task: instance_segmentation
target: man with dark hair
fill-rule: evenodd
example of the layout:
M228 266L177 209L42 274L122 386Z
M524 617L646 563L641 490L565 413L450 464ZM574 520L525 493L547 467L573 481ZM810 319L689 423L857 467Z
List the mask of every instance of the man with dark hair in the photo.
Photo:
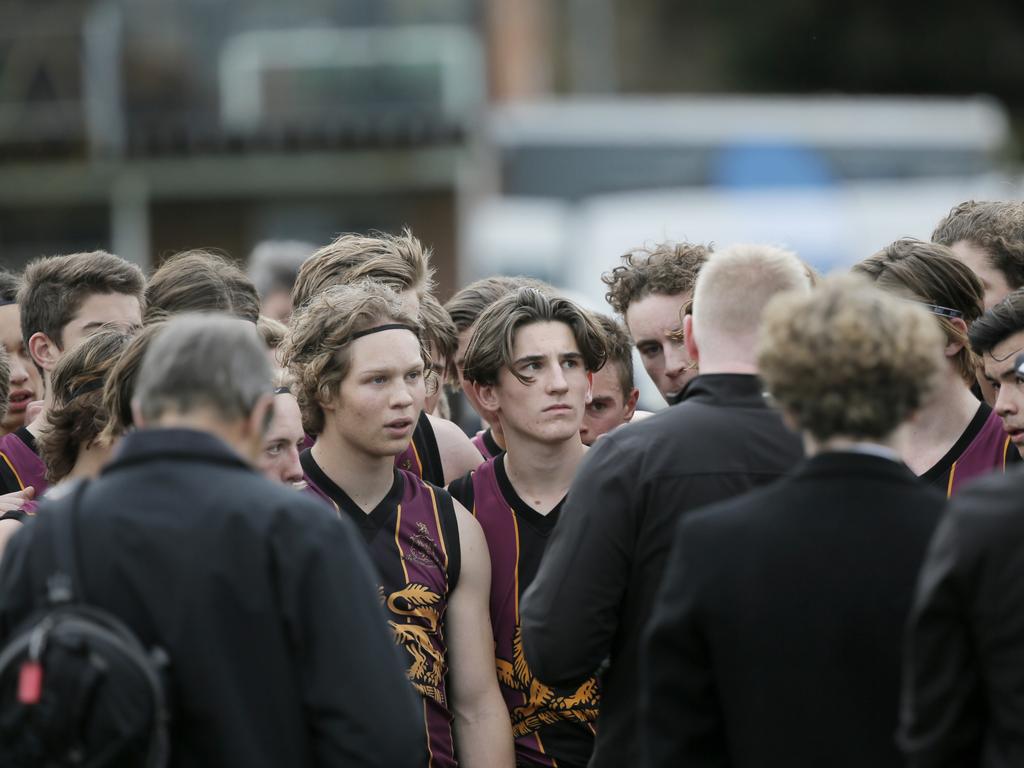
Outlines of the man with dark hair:
M296 311L292 318L292 330L281 351L292 378L305 429L318 439L299 456L309 492L359 527L379 575L380 592L394 636L408 665L408 680L420 697L421 721L433 767L511 768L513 761L512 735L494 671L494 647L488 617L490 562L479 522L448 493L395 464L394 458L408 445L426 394L424 375L426 354L417 319L405 310L397 293L382 284L364 280L327 289Z
M681 403L642 421L616 429L595 443L574 478L558 525L551 535L537 575L520 604L524 659L541 684L562 688L577 686L601 668L602 698L592 768L629 765L637 756L640 638L664 570L674 524L690 510L744 492L788 473L802 455L801 443L765 401L753 354L762 309L772 296L786 290L810 290L806 271L795 255L766 246L739 246L711 257L696 280L693 314L683 320L689 357L700 362L701 374L686 386Z
M7 350L10 369L8 385L10 398L7 413L0 422L0 433L5 434L13 432L25 426L30 402L43 399L43 387L40 373L28 352L21 329L20 312L17 301L17 295L20 283L18 276L5 270L0 270L0 344Z
M924 309L878 291L863 280L848 275L830 279L810 293L779 295L765 309L757 366L768 391L789 422L799 427L810 457L788 478L686 515L678 526L641 655L642 766L727 765L737 768L899 768L903 761L892 736L898 719L901 639L919 568L945 498L920 482L898 459L899 428L926 399L945 361L941 351L942 333Z
M608 357L606 363L593 374L591 394L581 426L581 437L584 444L590 446L600 436L622 425L630 422L636 412L639 391L634 384L632 342L627 332L613 319L604 315L598 315L597 320L605 334L608 345Z
M523 276L493 276L475 281L456 292L444 306L454 324L457 334L457 344L452 367L462 390L471 406L481 418L484 427L471 441L485 459L490 459L500 454L505 448L501 427L496 415L490 412L477 400L474 389L466 380L463 374L464 360L475 322L486 309L505 296L523 287L531 287L540 290L554 290L540 280Z
M92 332L105 326L112 326L128 333L141 326L144 278L138 267L114 255L101 251L37 259L26 267L18 297L22 335L27 349L43 377L46 405L33 422L0 439L0 492L14 492L31 487L37 497L46 490L45 467L35 446L35 439L45 423L51 397L50 376L60 358Z
M994 470L1005 468L1010 442L1004 433L997 415L974 395L971 389L977 378L977 359L969 346L968 329L982 314L982 286L976 275L945 246L907 238L895 241L879 252L855 265L853 271L870 279L880 288L906 299L918 302L931 313L945 335L943 348L948 364L941 374L941 382L930 402L923 407L909 425L902 458L911 470L950 497L967 481Z
M296 311L313 301L319 294L332 287L370 280L382 283L398 293L407 312L415 317L419 315L421 303L432 287L433 269L430 264L430 252L408 229L399 236L375 233L370 235L344 234L331 243L319 249L303 263L294 287L292 298ZM396 466L413 472L434 485L443 486L475 467L482 461L482 457L459 427L445 419L431 416L424 411L420 413L416 428L406 449L395 458Z
M1004 429L1019 455L1024 456L1024 386L1017 374L1016 358L1024 349L1024 291L1018 290L1009 294L972 324L969 333L972 348L981 359L985 377L995 392L994 411L1002 420Z
M592 677L568 690L554 690L538 682L523 657L518 607L521 596L536 575L547 541L558 520L567 489L587 451L579 436L592 373L604 364L607 340L592 316L569 300L523 287L485 310L476 322L464 363L464 375L476 392L478 400L499 417L508 450L449 486L453 496L472 512L483 528L491 558L490 618L495 642L498 679L511 717L518 766L585 766L592 753L599 698L597 681Z
M416 725L418 713L403 676L375 594L373 572L354 527L314 501L259 476L254 467L272 405L271 370L253 324L216 314L172 319L149 347L140 372L132 405L138 429L125 437L118 455L100 477L53 501L10 542L0 570L0 641L6 642L17 625L44 604L47 576L54 571L54 536L76 516L77 560L86 601L120 618L146 646L167 651L175 708L170 749L175 765L247 767L374 765L384 768L423 766L426 756Z
M1024 286L1024 202L1019 201L968 201L955 206L937 226L932 235L932 241L949 247L955 256L966 264L977 274L984 288L984 308L991 309L1011 292Z
M712 247L687 243L662 243L651 249L639 249L622 256L622 264L601 277L608 289L606 300L623 319L633 339L647 373L667 402L674 405L689 380L697 375L697 365L687 354L679 332L690 305L697 276L712 252Z

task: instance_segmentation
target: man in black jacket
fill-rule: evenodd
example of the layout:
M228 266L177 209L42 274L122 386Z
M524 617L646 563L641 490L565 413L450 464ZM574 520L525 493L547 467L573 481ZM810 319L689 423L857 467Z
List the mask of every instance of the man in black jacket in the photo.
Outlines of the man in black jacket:
M711 257L700 273L695 288L694 315L685 317L686 344L691 359L699 361L700 375L687 385L679 405L636 424L626 425L596 441L577 474L533 585L524 596L520 611L526 660L539 680L549 686L576 686L607 663L602 680L602 702L592 767L630 765L636 755L639 642L662 574L674 525L688 510L742 493L786 474L803 454L800 442L764 400L753 351L761 310L770 298L781 291L810 289L804 268L792 254L761 246L742 246Z
M923 308L883 294L854 277L829 280L812 294L781 296L766 309L758 366L768 390L791 422L800 427L810 457L793 475L770 486L693 513L680 523L641 652L641 723L643 766L728 765L737 768L899 767L903 763L893 737L898 720L901 640L918 570L943 504L943 496L917 479L899 459L900 426L930 394L942 365L942 334Z
M907 632L900 742L910 768L1007 768L1024 765L1024 513L1024 470L1016 469L1002 475L988 477L972 485L952 501L933 538L920 575L916 599Z
M417 728L418 714L375 594L372 569L354 527L316 502L260 476L251 465L260 452L272 402L271 371L254 325L208 314L174 319L153 341L144 360L133 400L137 431L126 436L114 461L81 493L77 545L84 600L123 620L146 647L161 646L170 656L173 706L172 765L184 767L207 766L415 766L425 764L425 746ZM41 605L45 580L53 568L53 533L66 522L71 494L59 494L11 541L0 568L0 642L5 642L19 623Z

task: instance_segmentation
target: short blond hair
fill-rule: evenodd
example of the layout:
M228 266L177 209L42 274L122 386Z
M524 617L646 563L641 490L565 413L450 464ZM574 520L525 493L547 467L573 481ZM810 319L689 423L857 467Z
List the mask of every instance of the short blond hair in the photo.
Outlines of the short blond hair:
M397 293L413 289L421 298L433 289L433 270L429 263L431 252L406 228L399 236L376 232L369 235L343 234L329 244L319 249L302 264L292 291L292 305L297 309L311 302L313 298L332 286L352 284L364 280L372 280L386 285Z
M351 285L336 285L315 296L292 317L290 331L279 348L280 357L293 382L292 390L298 402L302 416L304 430L311 435L319 435L324 429L325 419L321 403L327 402L336 397L341 385L351 368L350 350L353 334L387 323L407 325L414 329L420 339L420 345L425 364L429 364L429 357L420 333L418 320L404 311L397 293L386 285L370 281L362 281Z
M879 290L862 277L845 275L824 279L813 292L790 292L774 297L765 310L758 346L758 364L761 377L774 400L806 431L820 441L839 436L857 439L886 437L921 406L934 387L943 364L941 331L925 309Z
M743 341L754 337L758 330L764 308L776 294L791 290L810 291L810 281L804 264L791 252L769 245L736 245L711 256L697 277L692 306L694 334L707 347L710 339Z

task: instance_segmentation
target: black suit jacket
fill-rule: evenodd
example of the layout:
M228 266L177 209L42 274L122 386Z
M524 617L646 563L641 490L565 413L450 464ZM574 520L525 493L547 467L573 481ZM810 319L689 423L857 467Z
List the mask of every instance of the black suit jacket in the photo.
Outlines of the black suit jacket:
M901 739L911 768L1013 768L1024 765L1024 467L1005 474L995 474L978 481L953 498L935 534L922 569L916 600L907 635Z
M636 424L625 425L601 438L589 452L575 478L536 577L521 601L520 611L525 657L536 677L548 685L576 686L595 672L606 658L611 661L602 677L602 696L592 768L617 768L633 763L637 750L637 676L641 634L660 582L674 529L680 517L692 510L772 482L793 469L803 455L801 439L785 427L779 414L765 403L761 381L751 374L700 375L686 387L681 403Z
M76 550L85 601L109 611L128 625L146 647L160 646L170 655L173 714L170 764L175 768L280 768L284 766L417 766L426 764L421 717L376 595L377 578L356 528L307 496L262 477L212 434L182 429L145 429L127 436L115 461L84 490L76 516ZM44 601L46 579L55 569L53 539L57 526L66 524L70 497L44 499L37 516L10 542L0 569L0 643Z
M640 719L646 766L712 766L801 768L881 768L902 765L895 739L899 707L901 642L919 568L945 500L902 465L880 456L848 452L821 454L809 460L792 476L766 488L694 513L681 522L644 642Z

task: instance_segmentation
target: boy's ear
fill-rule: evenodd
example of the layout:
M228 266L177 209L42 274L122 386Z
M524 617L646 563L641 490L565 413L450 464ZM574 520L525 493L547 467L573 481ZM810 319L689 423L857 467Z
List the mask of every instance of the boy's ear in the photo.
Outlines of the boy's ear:
M497 394L495 385L483 385L472 381L471 386L477 399L483 407L489 411L498 412L499 409L500 399Z
M625 403L624 414L624 422L628 422L632 419L637 407L639 395L639 388L634 387Z
M699 352L697 340L694 336L693 331L693 318L692 314L687 314L684 318L684 342L687 353L694 363L699 363Z
M46 371L52 371L63 352L58 345L44 333L40 331L33 334L29 339L28 346L30 354L35 363L41 368Z

